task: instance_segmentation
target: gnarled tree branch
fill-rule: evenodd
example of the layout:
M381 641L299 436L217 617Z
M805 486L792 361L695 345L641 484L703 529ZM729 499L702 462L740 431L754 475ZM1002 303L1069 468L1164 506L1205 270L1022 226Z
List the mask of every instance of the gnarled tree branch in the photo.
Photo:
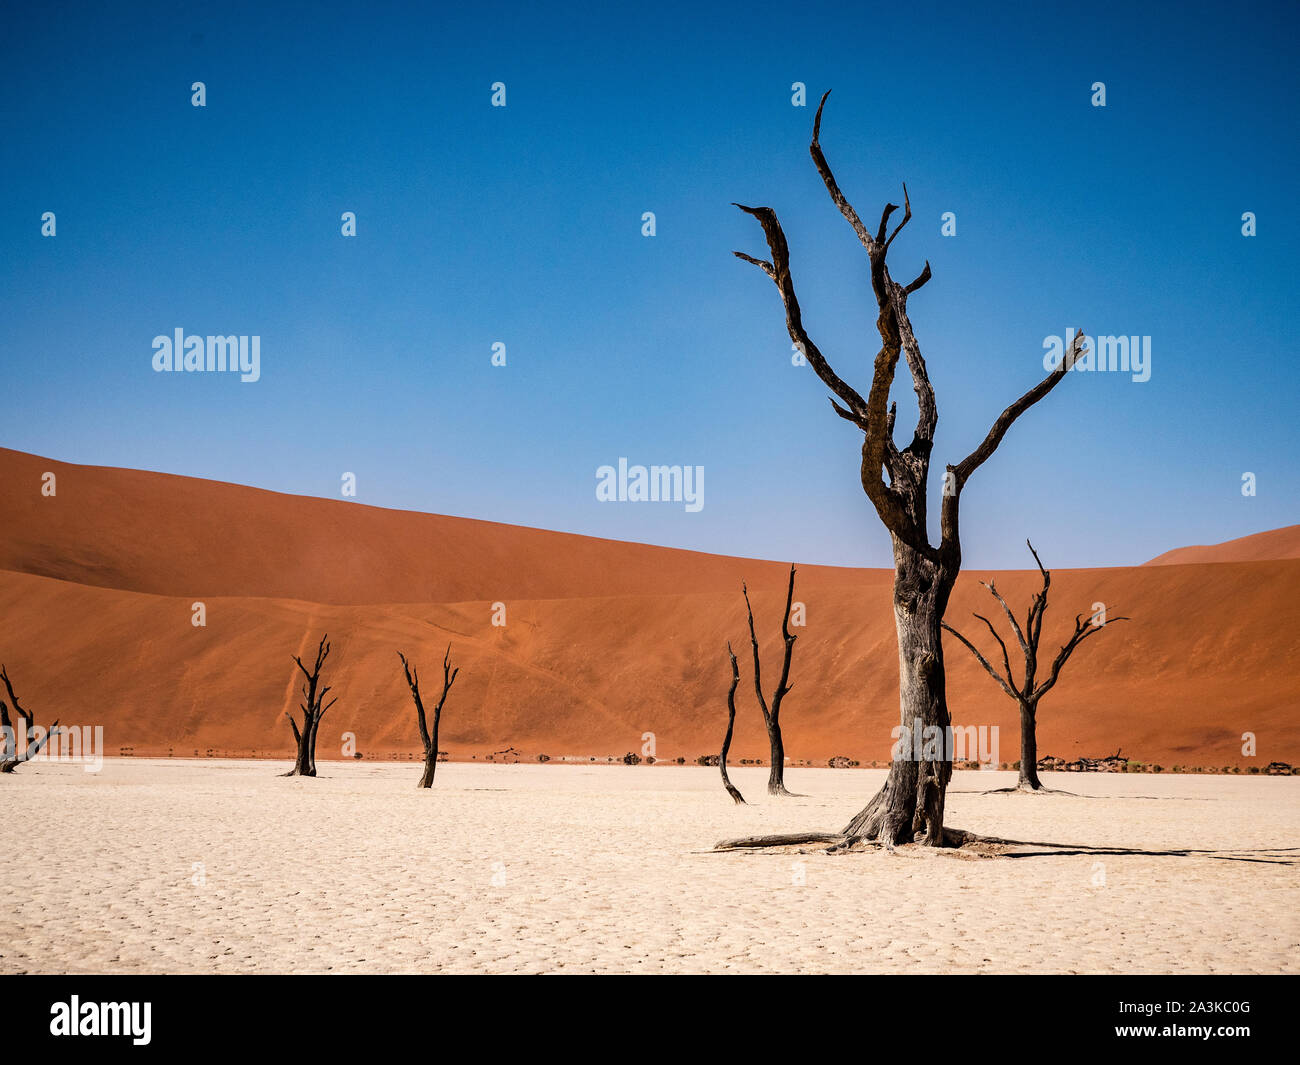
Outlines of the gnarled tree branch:
M742 590L746 604L754 667L754 685L764 724L768 734L771 759L768 792L774 795L789 795L783 783L784 749L780 721L780 711L785 697L792 689L789 680L794 642L798 638L789 631L796 569L791 564L782 629L784 649L781 673L769 707L762 688L759 646L756 634L753 614L746 585L742 582Z
M736 804L745 804L745 800L737 788L730 782L727 770L727 760L733 733L735 717L735 695L739 682L739 672L737 659L728 640L727 647L732 673L732 678L727 697L728 713L728 722L719 756L719 764L722 781L726 790Z
M23 707L14 689L6 667L0 664L0 680L3 684L8 698L8 703L0 698L0 769L0 773L12 773L22 764L37 756L50 739L60 734L57 719L43 736L35 737L37 729L34 712ZM20 753L17 742L17 734L9 714L9 703L23 722L24 748Z
M1042 578L1042 588L1034 595L1028 611L1024 631L1020 628L1013 612L992 582L981 582L1001 606L1019 641L1024 660L1023 678L1018 683L1013 675L1006 644L988 619L980 614L973 615L985 624L1002 650L1005 674L1000 675L972 642L945 622L943 629L959 639L1007 695L1016 701L1020 709L1021 731L1020 790L1031 791L1043 790L1037 774L1036 712L1039 700L1054 687L1066 662L1081 643L1104 626L1094 624L1082 614L1076 615L1074 632L1061 648L1052 665L1049 678L1036 685L1036 677L1042 621L1047 609L1051 576L1028 539L1027 545L1036 562ZM1129 620L1121 615L1105 622Z
M406 681L416 708L417 724L425 759L424 771L418 786L422 788L430 788L434 780L438 755L438 735L441 713L450 690L459 672L459 667L452 671L450 664L450 643L443 658L444 682L441 694L433 711L431 727L428 723L419 685L418 668L412 668L402 651L397 652L402 663Z

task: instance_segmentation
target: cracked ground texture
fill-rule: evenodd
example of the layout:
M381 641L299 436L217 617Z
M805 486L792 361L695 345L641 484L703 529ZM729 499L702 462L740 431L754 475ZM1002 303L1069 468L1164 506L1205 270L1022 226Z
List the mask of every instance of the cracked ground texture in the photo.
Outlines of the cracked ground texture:
M778 801L763 794L766 768L733 768L730 774L752 805L732 806L714 768L442 764L432 790L418 791L419 764L321 762L319 779L281 779L284 766L268 761L109 759L97 775L67 764L32 763L2 780L0 891L7 900L0 972L872 972L1300 972L1300 778L1044 773L1045 783L1076 795L985 795L1015 781L1011 773L957 772L948 794L947 821L951 826L1022 843L995 857L905 848L826 855L820 847L712 854L712 844L727 837L841 828L880 785L883 770L790 769L786 785L803 796Z

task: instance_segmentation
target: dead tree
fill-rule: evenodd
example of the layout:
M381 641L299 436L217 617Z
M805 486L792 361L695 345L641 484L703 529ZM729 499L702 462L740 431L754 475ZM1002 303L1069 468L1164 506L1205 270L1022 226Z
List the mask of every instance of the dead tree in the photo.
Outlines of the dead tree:
M444 682L441 695L433 711L432 730L427 726L426 713L419 688L418 669L412 670L405 656L398 652L403 665L406 680L414 701L420 737L423 745L425 760L424 770L418 786L422 788L430 788L434 779L438 755L438 734L441 714L446 698L459 672L459 666L453 671L450 666L450 643L444 657Z
M755 690L769 740L771 766L768 784L768 794L780 796L790 796L783 781L785 755L780 724L780 712L783 700L792 688L788 683L795 637L790 631L789 624L796 568L791 565L787 597L782 627L784 643L784 654L781 674L769 708L762 687L759 649L752 610L746 587L742 581L742 590L746 602L753 657Z
M724 787L736 804L746 804L739 790L729 781L726 765L734 728L735 712L735 695L739 682L739 673L737 659L728 640L727 646L732 672L732 678L727 698L728 708L728 722L719 757L719 766Z
M309 670L298 655L292 658L306 679L302 689L304 700L300 705L303 716L301 727L291 714L286 712L291 724L297 746L297 755L294 768L284 776L316 777L315 751L319 724L323 715L337 700L323 701L331 688L320 684L324 663L330 652L330 646L327 634L321 638L314 666Z
M6 668L0 664L0 679L3 683L8 697L8 704L0 698L0 773L12 773L22 764L36 756L49 740L59 734L57 719L43 736L37 736L38 729L35 723L34 713L23 707L14 690ZM24 750L18 751L17 736L9 712L9 703L23 721Z
M818 106L810 148L812 158L833 203L851 226L868 255L881 346L875 358L870 388L865 398L834 371L805 328L792 279L788 243L773 208L735 205L760 222L771 256L770 262L736 251L738 257L759 267L775 284L782 299L789 336L830 391L833 411L863 432L861 480L865 492L891 537L895 571L893 598L900 663L900 724L910 733L919 728L925 737L948 735L949 723L940 625L961 563L959 512L961 494L972 474L993 454L1014 421L1058 385L1083 350L1084 336L1076 336L1057 367L998 416L984 439L967 457L945 469L942 498L940 543L931 545L927 528L927 489L937 412L934 390L908 315L908 299L932 278L929 264L907 285L895 282L885 261L890 246L912 217L905 185L903 217L891 234L886 227L897 205L886 204L874 234L865 226L840 189L819 144L820 124L827 93ZM935 846L945 844L944 801L952 769L947 741L926 745L920 760L912 756L912 743L898 743L886 784L841 833L848 840L877 839L888 844L916 841ZM893 437L896 409L889 398L900 356L906 361L919 408L912 441L900 450Z
M1042 621L1047 608L1051 573L1044 568L1032 544L1026 540L1042 577L1042 588L1032 599L1022 628L1013 612L992 581L980 582L997 601L1008 620L1021 650L1024 661L1022 679L1018 684L1013 674L1007 646L987 617L977 614L972 615L985 624L1000 648L1004 672L1000 673L966 637L944 622L942 627L963 643L1006 694L1018 703L1020 714L1020 766L1017 790L1035 792L1044 790L1037 773L1036 711L1040 701L1056 684L1063 667L1075 650L1088 636L1100 631L1111 622L1131 620L1123 615L1096 622L1090 615L1076 614L1074 632L1055 656L1046 679L1037 682Z

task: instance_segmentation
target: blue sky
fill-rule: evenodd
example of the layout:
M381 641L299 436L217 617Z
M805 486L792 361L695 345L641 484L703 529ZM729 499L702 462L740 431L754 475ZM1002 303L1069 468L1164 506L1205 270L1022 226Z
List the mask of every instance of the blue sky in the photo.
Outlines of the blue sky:
M964 556L969 567L1023 567L1027 535L1054 566L1131 564L1183 543L1211 542L1300 521L1294 303L1297 5L1021 5L913 4L406 5L365 5L34 5L9 10L0 71L0 360L5 396L0 444L75 462L152 469L336 498L344 471L357 474L357 501L729 553L838 564L889 565L889 542L858 482L860 434L833 414L811 369L793 366L775 286L730 251L766 252L758 226L730 201L774 206L788 235L806 326L840 373L865 392L878 343L863 251L828 199L806 152L817 96L831 87L821 141L843 188L869 221L909 183L915 219L890 250L894 273L910 279L929 258L935 279L911 301L912 318L939 395L938 467L973 449L1001 408L1042 377L1043 338L1069 329L1152 336L1152 379L1075 374L1019 422L963 493ZM261 380L152 372L152 338L175 330L261 336ZM619 460L705 467L705 506L596 502L596 468ZM913 406L907 376L896 385L903 429ZM340 235L342 211L357 213L357 237ZM207 107L190 106L192 82L206 83ZM42 212L56 212L57 236L41 237ZM807 84L808 107L791 106L793 82ZM1242 212L1257 214L1258 236L1242 237ZM506 83L506 108L489 105L495 81ZM957 235L940 236L942 212L956 214ZM1107 107L1091 106L1093 82L1106 83ZM656 236L641 236L642 212L656 213ZM1257 474L1258 495L1242 497L1244 471ZM495 341L506 344L507 366L490 365Z

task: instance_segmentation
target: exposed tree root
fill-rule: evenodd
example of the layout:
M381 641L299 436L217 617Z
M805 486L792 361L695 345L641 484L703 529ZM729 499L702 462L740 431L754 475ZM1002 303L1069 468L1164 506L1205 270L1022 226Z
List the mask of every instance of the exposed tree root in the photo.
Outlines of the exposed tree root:
M899 847L887 841L867 839L842 833L796 833L746 837L721 841L714 846L712 853L743 850L781 849L826 844L824 854L840 854L869 849L882 849L891 853L919 858L927 854L945 854L957 859L978 860L989 858L1029 858L1087 856L1139 856L1207 859L1293 866L1300 865L1300 847L1266 847L1254 849L1146 849L1115 846L1010 839L983 836L957 829L946 828L941 849L920 842Z
M770 848L811 844L843 844L849 842L851 838L841 833L823 833L811 832L744 837L720 841L714 846L715 851Z
M982 792L981 794L991 795L1000 794L1021 794L1040 795L1044 794L1059 795L1074 797L1080 797L1078 794L1061 789L1052 788L1042 785L1034 787L1026 782L1022 782L1013 787L994 789Z
M714 846L713 851L725 851L778 848L816 844L828 844L827 853L843 853L864 847L877 846L893 851L895 845L887 840L874 839L842 832L807 832L743 837L720 841ZM958 848L972 844L1000 844L1006 841L982 837L959 829L945 828L942 848Z

